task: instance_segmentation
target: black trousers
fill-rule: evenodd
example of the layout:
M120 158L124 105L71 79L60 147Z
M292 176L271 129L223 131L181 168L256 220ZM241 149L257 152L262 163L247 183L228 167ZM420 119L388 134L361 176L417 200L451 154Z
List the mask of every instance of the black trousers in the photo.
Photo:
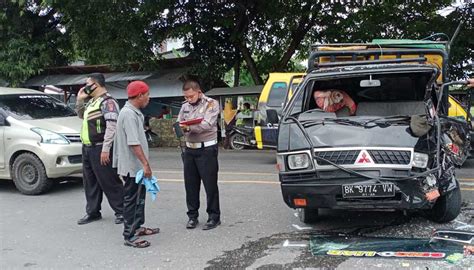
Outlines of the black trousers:
M82 150L83 174L83 178L86 200L86 213L90 215L96 215L100 213L101 208L101 204L103 197L103 193L105 193L111 207L114 211L116 216L123 214L123 184L116 172L111 163L105 166L100 164L100 156L102 149L102 145L88 146L83 145ZM112 150L110 153L110 159L112 163Z
M200 193L201 179L202 181L206 192L207 202L207 208L206 210L210 219L218 221L220 217L219 194L217 180L218 182L218 146L216 145L197 149L186 148L183 159L184 161L184 178L186 194L186 201L188 210L187 214L190 219L197 219L199 215L200 199Z
M140 185L135 183L135 178L128 175L123 177L124 181L124 210L123 214L124 218L124 228L123 235L125 240L131 239L135 234L137 229L143 225L145 221L145 203L146 191L143 185L141 183Z

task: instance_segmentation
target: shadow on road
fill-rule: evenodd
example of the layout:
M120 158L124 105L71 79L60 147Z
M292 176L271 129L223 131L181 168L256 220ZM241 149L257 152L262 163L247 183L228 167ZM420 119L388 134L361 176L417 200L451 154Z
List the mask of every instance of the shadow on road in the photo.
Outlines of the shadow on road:
M64 177L56 179L54 184L50 191L49 191L44 194L52 194L66 192L74 191L78 189L82 189L83 184L82 183L82 177ZM0 180L0 194L5 193L11 194L14 193L21 194L16 188L13 181L7 180Z

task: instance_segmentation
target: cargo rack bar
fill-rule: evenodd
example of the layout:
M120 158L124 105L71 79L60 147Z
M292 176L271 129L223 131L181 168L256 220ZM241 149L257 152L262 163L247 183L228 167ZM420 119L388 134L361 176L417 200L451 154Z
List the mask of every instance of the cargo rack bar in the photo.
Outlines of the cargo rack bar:
M394 59L410 59L408 58L402 58L403 55L416 55L423 59L428 54L435 54L443 57L443 70L447 72L447 62L448 56L446 51L442 49L413 48L404 48L402 50L391 47L386 49L378 48L372 48L364 50L346 50L322 51L320 50L312 51L308 59L308 68L307 73L319 67L324 67L319 64L320 57L329 57L329 62L334 63L342 63L337 66L345 66L354 65L358 58L362 57L366 60L359 60L362 61L368 61L364 64L379 64L384 63L377 60L382 56L391 55L397 57ZM337 57L341 56L350 57L352 61L337 61ZM443 81L445 80L446 72L443 72ZM405 62L404 61L392 62L395 63ZM372 57L375 59L368 59Z
M335 43L319 44L315 44L311 45L311 50L317 49L321 47L342 47L361 46L365 46L369 48L417 48L414 46L421 45L443 45L446 49L448 45L448 41L428 41L424 42L422 41L418 41L416 42L408 42L386 43ZM407 47L407 46L411 46L412 47Z
M383 64L398 63L417 62L422 63L427 61L427 57L420 57L418 58L400 58L394 59L372 60L350 61L319 63L315 61L314 66L316 68L335 67L342 66L348 66L372 64Z

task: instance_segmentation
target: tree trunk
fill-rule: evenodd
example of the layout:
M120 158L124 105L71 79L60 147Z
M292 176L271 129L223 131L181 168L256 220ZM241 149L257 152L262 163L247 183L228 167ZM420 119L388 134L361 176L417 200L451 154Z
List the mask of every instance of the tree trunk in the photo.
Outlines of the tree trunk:
M240 55L238 51L236 54L236 61L234 67L234 85L232 86L236 87L240 85L240 70L241 64Z
M314 13L310 20L311 13L302 16L297 28L291 32L291 41L287 49L280 60L273 66L273 71L283 71L303 39L308 31L313 27L316 21Z
M236 63L234 67L234 85L232 86L237 87L240 85L240 62L236 62Z
M249 50L246 46L245 44L239 43L238 45L237 43L237 47L240 51L247 65L249 71L256 86L257 85L262 85L263 81L261 77L260 77L257 69L256 64Z

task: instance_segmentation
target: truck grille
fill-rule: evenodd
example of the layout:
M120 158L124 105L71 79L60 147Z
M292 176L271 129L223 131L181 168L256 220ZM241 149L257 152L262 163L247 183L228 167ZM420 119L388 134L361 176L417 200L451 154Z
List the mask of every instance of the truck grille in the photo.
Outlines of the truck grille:
M376 164L396 164L407 165L410 163L411 157L411 152L409 151L397 150L368 150L368 151L370 155L373 159Z
M78 134L61 134L65 137L72 143L74 143L81 142L80 137L80 135Z
M280 176L281 178L279 179L283 182L290 181L309 181L314 180L318 177L317 176L315 172L311 172L307 173L299 173L285 174L281 174Z
M332 162L338 165L343 165L354 164L358 155L359 155L360 150L342 150L340 151L323 151L317 152L315 153L317 157L323 158ZM321 160L317 160L318 165L330 165L329 163Z

